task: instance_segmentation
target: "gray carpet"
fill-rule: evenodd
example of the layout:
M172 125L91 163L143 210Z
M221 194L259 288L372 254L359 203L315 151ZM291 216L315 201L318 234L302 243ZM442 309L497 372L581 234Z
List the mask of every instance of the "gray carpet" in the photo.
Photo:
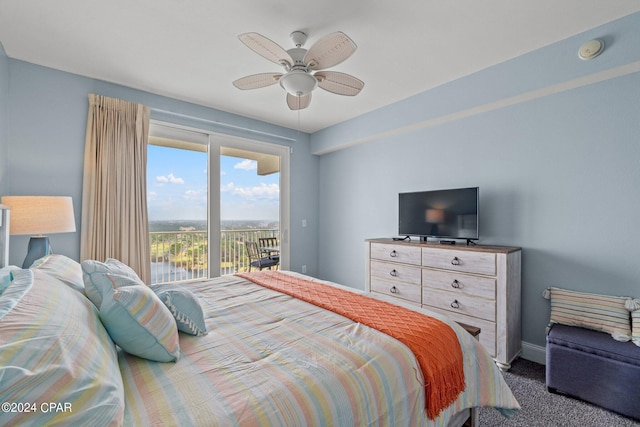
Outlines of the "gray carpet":
M640 422L572 398L547 392L545 384L545 366L523 359L519 359L514 362L510 371L504 373L504 377L522 408L520 412L510 419L504 417L494 409L486 408L481 408L479 414L479 426L517 426L528 427L533 426L550 427L559 426L566 427L570 426L583 427L613 427L640 426Z

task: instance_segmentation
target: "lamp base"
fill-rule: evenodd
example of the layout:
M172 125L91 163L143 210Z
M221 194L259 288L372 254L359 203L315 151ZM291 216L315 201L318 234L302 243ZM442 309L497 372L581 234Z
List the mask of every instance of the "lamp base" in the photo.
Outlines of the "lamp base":
M37 237L31 237L28 246L28 252L22 266L24 269L28 268L38 259L53 253L47 236L39 236Z

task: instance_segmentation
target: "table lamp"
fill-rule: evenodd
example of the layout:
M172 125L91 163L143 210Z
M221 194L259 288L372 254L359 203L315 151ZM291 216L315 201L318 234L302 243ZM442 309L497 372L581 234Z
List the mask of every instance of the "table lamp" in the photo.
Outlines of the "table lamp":
M32 235L28 247L28 252L22 266L24 268L29 268L35 260L52 253L48 237L43 234L67 233L76 231L72 197L56 196L3 196L1 202L11 208L10 235Z

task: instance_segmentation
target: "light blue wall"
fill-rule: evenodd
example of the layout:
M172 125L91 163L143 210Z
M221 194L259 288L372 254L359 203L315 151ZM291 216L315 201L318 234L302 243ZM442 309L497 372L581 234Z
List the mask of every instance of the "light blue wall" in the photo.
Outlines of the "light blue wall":
M9 101L9 60L6 55L2 45L0 42L0 194L3 194L6 183L7 153L8 149L8 144L7 140L8 128L7 118Z
M544 288L551 285L584 291L640 297L640 229L638 223L640 204L640 14L636 14L528 54L312 135L312 150L320 155L320 277L363 289L365 272L364 239L375 237L389 237L397 234L397 198L398 192L474 186L480 186L480 243L519 246L523 248L522 300L523 342L544 347L544 333L549 317L549 303L540 296ZM593 61L580 61L576 52L582 43L596 37L604 39L608 49Z
M291 223L290 238L292 250L291 265L295 271L305 264L311 274L316 274L318 265L317 244L318 186L317 182L318 158L309 152L309 135L303 133L216 110L96 80L58 71L9 58L9 90L7 156L11 160L6 168L7 184L2 186L3 194L20 195L68 195L73 197L77 226L78 230L80 225L83 161L89 92L145 104L152 108L152 118L207 130L292 146L294 150L291 156ZM79 259L79 232L50 236L55 252L67 255L75 259ZM26 253L28 237L11 236L11 263L20 265ZM283 142L274 138L220 127L212 122L219 122L298 140L294 142ZM154 112L153 109L178 113L182 118ZM307 219L307 228L301 227L302 219ZM4 77L0 70L0 84Z

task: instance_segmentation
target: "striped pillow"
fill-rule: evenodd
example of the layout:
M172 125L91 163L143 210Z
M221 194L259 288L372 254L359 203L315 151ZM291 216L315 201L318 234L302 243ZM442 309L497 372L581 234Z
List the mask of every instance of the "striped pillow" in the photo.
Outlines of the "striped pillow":
M117 426L123 425L124 404L124 386L119 368L117 350L98 317L96 309L86 297L54 277L38 269L23 269L14 272L14 278L10 286L0 299L0 402L19 402L24 405L24 411L0 411L0 425L41 426L49 425L80 426L88 425ZM47 402L58 403L57 410L50 408Z
M162 362L174 362L178 360L180 354L178 330L174 318L169 310L152 290L145 285L137 285L118 287L114 284L110 291L105 292L99 312L100 319L114 342L126 352L150 360Z
M84 294L85 287L84 285L81 265L76 261L63 255L57 254L51 254L35 261L30 268L34 269L38 269L60 280L72 288Z
M550 322L607 332L617 341L629 341L631 337L631 325L628 307L632 300L628 297L611 296L573 291L551 287L542 295L551 300L551 317Z
M640 299L633 300L633 306L634 310L631 314L632 322L632 340L635 345L640 346Z

